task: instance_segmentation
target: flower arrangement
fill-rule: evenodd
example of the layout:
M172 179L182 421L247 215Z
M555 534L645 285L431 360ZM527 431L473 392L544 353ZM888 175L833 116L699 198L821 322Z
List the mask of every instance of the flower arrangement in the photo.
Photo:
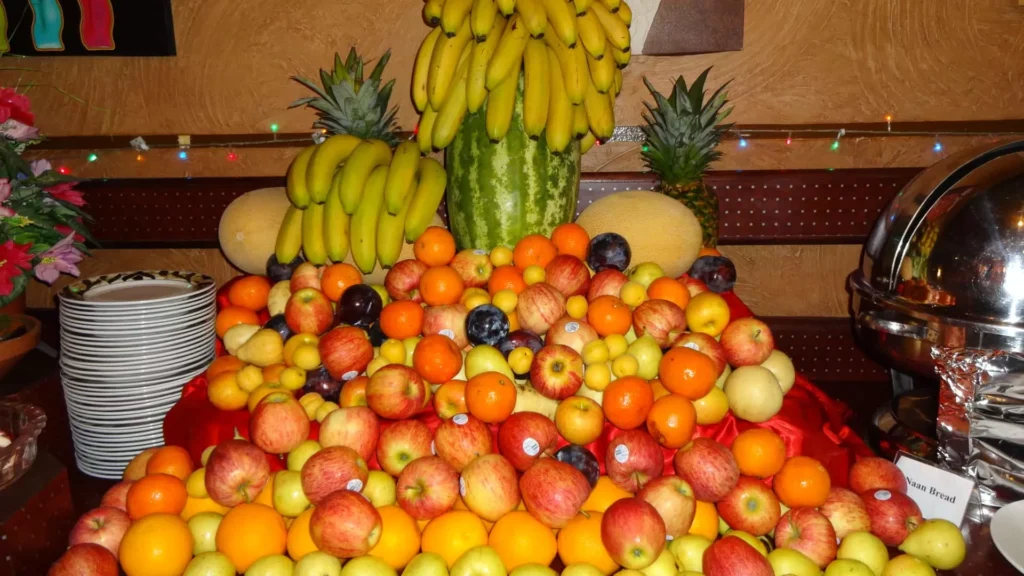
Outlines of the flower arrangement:
M29 99L11 88L0 88L0 307L22 295L32 275L50 285L63 273L77 276L79 271L77 266L87 252L84 242L91 239L85 225L92 220L81 208L86 204L82 193L74 188L76 183L56 172L47 160L26 161L20 156L28 146L43 140L35 126Z

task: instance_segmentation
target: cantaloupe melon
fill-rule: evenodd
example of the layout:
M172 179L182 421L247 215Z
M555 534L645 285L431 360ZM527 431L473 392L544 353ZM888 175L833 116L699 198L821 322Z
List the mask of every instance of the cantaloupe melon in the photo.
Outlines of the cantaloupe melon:
M647 191L626 191L609 195L594 202L583 211L576 221L592 236L612 231L624 237L632 250L631 267L643 262L654 262L661 266L668 276L675 278L688 271L698 254L702 244L702 230L699 222L689 209L678 201L658 193Z
M249 274L265 275L267 260L274 252L277 235L285 213L290 204L283 186L253 190L240 196L230 203L223 213L219 225L219 240L220 246L227 259L236 267Z

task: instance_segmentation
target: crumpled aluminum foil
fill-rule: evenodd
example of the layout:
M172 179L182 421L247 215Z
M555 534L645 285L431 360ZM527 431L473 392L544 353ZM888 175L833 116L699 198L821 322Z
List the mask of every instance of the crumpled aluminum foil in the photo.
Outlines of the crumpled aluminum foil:
M983 505L998 507L1024 498L1024 355L1002 351L936 347L932 351L940 381L939 410L937 428L939 461L946 467L971 477L978 483L973 500Z

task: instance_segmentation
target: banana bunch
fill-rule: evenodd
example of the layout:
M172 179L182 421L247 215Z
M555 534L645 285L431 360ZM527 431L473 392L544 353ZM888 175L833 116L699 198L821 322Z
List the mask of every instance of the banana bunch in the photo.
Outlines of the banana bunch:
M466 114L476 113L485 107L487 131L492 140L502 140L511 125L522 71L522 124L529 137L546 139L549 148L558 153L578 138L585 153L595 142L611 137L614 129L614 101L622 87L622 70L629 63L631 10L625 0L426 0L423 10L424 21L434 28L421 43L415 60L412 90L414 103L421 116L417 138L422 154L449 146Z
M377 261L385 268L397 262L404 242L414 242L428 226L444 195L446 176L443 166L434 159L421 156L419 144L414 141L403 141L393 150L383 141L340 134L302 150L291 163L286 177L286 190L291 203L279 230L275 250L279 262L290 262L302 251L306 260L316 265L342 261L351 253L353 261L365 273L373 272Z

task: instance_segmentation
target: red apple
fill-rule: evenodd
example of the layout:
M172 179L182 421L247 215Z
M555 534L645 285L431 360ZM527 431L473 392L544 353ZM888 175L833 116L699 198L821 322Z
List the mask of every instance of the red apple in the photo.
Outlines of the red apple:
M817 564L820 568L824 568L836 557L837 549L837 541L836 534L828 518L813 508L799 507L787 511L780 519L775 529L775 548L788 548L798 551Z
M366 463L354 449L344 446L334 446L321 449L308 458L302 467L301 474L302 490L311 503L317 506L331 493L341 490L361 491L365 485L368 478L368 468Z
M606 473L617 486L629 492L636 493L649 481L661 475L664 468L664 454L659 444L646 430L639 429L621 431L608 445L605 457Z
M633 312L633 328L638 338L649 333L662 348L668 347L686 329L686 318L683 309L674 303L666 300L655 299L645 301L635 308Z
M346 382L363 373L374 355L373 346L362 329L352 326L341 326L329 331L320 338L318 348L323 365L334 380Z
M322 551L339 558L351 558L364 555L378 543L382 532L382 520L380 515L371 503L357 491L347 490L339 490L325 497L315 508L309 523L309 533L315 545Z
M561 400L573 395L579 390L583 383L583 377L584 371L582 358L578 352L567 346L555 344L545 346L536 352L530 370L530 380L535 389L542 395L555 400Z
M705 333L693 332L685 332L672 343L672 347L681 346L686 347L703 353L711 358L714 362L717 374L721 375L727 364L724 348L715 338Z
M557 256L550 261L545 268L545 281L560 292L567 298L576 295L585 295L589 288L591 279L589 271L585 263L575 256L562 254Z
M430 398L430 392L427 384L415 370L401 364L391 364L383 367L373 374L367 386L366 397L369 408L384 418L399 420L409 418L423 411Z
M652 505L658 512L665 524L666 534L674 539L688 532L695 514L696 501L691 487L686 481L674 475L668 475L655 478L646 484L637 496Z
M599 338L595 329L583 320L579 320L566 315L552 325L545 336L545 344L550 345L558 344L570 347L578 353L582 353L582 349L586 344Z
M346 446L355 450L364 461L369 461L374 454L380 434L380 425L378 417L370 408L363 406L355 406L337 409L328 414L320 424L319 433L319 442L323 447L338 446Z
M100 506L107 506L116 508L121 510L126 511L127 493L134 481L130 480L123 480L109 488L104 494L100 502Z
M467 249L457 253L449 264L461 277L466 288L486 286L494 268L486 251Z
M425 307L422 331L423 335L439 334L447 336L453 340L459 349L464 349L470 344L465 329L466 319L468 315L468 309L462 304Z
M657 509L648 502L638 497L619 499L610 505L601 518L601 540L610 557L617 563L627 569L640 570L652 565L661 553L666 541L666 526Z
M313 264L309 262L303 262L295 268L290 279L290 292L294 293L305 288L312 288L317 290L321 290L321 270Z
M610 268L598 272L591 278L589 287L587 293L587 301L592 301L598 297L604 295L619 296L622 286L628 281L628 277L622 272L616 269Z
M90 543L101 545L117 556L121 540L133 521L126 512L117 508L100 506L84 514L77 520L70 533L69 540L69 546Z
M308 438L310 430L310 420L303 407L289 392L270 393L258 403L252 413L249 422L250 438L253 444L269 454L285 454L293 450Z
M490 429L480 420L470 414L458 414L448 420L442 421L435 431L434 446L436 453L455 468L460 473L470 461L482 455L491 453L493 444Z
M463 469L459 482L461 496L468 509L485 520L491 522L495 522L504 515L517 507L521 499L518 483L518 478L516 470L507 459L498 454L487 454L474 459Z
M526 287L519 295L516 310L521 327L538 334L545 334L554 322L565 315L565 296L554 287L544 282L540 282Z
M497 435L497 443L499 452L520 472L527 470L535 460L544 456L552 456L557 449L558 433L555 424L548 418L536 412L519 412L512 415L500 425Z
M417 419L397 421L389 425L381 431L377 447L377 461L384 471L393 476L398 476L406 466L417 459L431 455L431 447L433 439L433 434L426 424Z
M871 522L864 501L854 492L844 488L833 486L824 504L818 510L829 519L836 533L837 537L841 540L850 533L857 531L871 532Z
M449 464L438 456L425 456L417 459L405 466L398 478L396 488L397 502L400 507L416 519L429 520L451 510L459 496L459 473Z
M729 323L721 334L720 342L725 352L727 361L734 367L753 365L759 365L766 360L774 349L774 339L768 326L760 320L750 317L737 319Z
M733 529L747 532L755 536L759 536L767 534L773 530L778 522L781 514L781 508L779 500L772 490L762 482L752 477L742 476L734 487L722 499L717 502L717 509L721 518Z
M97 544L87 543L70 547L49 569L48 576L119 576L119 566L117 558L106 548Z
M728 448L714 440L707 438L696 438L688 445L678 450L673 462L676 473L693 487L696 498L701 501L718 502L737 484L740 474L736 460Z
M210 498L222 506L233 507L239 504L254 501L266 484L270 476L270 465L264 452L252 443L238 438L219 443L212 451L206 464L205 485Z
M695 296L700 293L709 291L706 285L702 282L686 274L684 274L676 279L683 284L687 289L691 297Z
M322 334L329 329L334 322L334 310L331 302L322 292L314 288L303 288L291 295L285 307L285 319L288 326L293 332L300 333Z
M520 492L527 511L543 524L552 528L562 528L574 517L578 514L582 506L589 496L591 488L587 478L576 468L569 464L550 458L541 458L522 474L519 483Z
M384 285L390 297L395 300L412 300L418 302L422 302L422 297L419 292L419 286L421 278L428 268L426 264L414 259L408 259L397 262L386 274Z
M893 547L899 546L907 536L924 521L918 505L909 497L904 494L887 490L875 490L866 492L860 494L870 518L871 532L888 546Z
M705 550L702 561L703 575L708 576L774 576L774 572L766 557L744 540L730 537L718 540Z
M860 458L851 468L849 475L849 488L857 494L871 490L886 490L906 494L908 488L906 478L902 471L891 461L877 457Z

